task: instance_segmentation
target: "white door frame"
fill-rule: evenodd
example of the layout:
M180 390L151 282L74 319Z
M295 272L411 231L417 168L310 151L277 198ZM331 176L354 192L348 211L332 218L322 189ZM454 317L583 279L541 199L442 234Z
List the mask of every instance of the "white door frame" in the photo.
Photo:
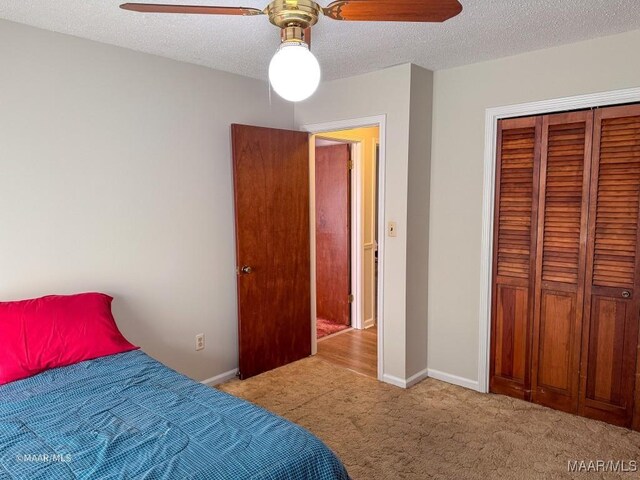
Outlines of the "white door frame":
M376 320L378 336L377 347L378 360L377 371L378 380L383 381L384 350L383 346L384 324L383 314L384 310L384 277L385 245L384 238L386 221L385 216L385 206L386 148L386 115L379 115L354 119L306 125L300 127L300 130L321 136L325 132L329 132L379 126L379 179L377 189L378 215L378 276L377 285L378 295ZM317 354L316 321L315 260L315 200L312 196L310 203L311 255L312 286L311 290L312 355ZM310 151L310 179L312 192L315 185L315 151ZM352 190L352 212L361 208L360 200L355 201L357 194L361 189L361 181L356 190ZM360 151L353 160L361 165L355 165L352 183L362 167L361 147L355 148ZM353 262L352 270L359 270L357 262ZM363 255L359 254L352 258L360 257L360 267ZM360 282L357 286L358 289L362 284L361 274L360 273ZM359 235L362 235L362 228L358 226ZM361 241L356 251L360 250ZM351 313L355 313L353 307ZM355 145L359 145L358 141Z
M640 102L640 88L627 89L583 95L491 108L486 109L485 124L484 173L483 184L481 272L480 283L478 384L479 391L486 393L489 391L491 302L491 287L493 256L493 234L497 129L498 119L535 115L628 103Z

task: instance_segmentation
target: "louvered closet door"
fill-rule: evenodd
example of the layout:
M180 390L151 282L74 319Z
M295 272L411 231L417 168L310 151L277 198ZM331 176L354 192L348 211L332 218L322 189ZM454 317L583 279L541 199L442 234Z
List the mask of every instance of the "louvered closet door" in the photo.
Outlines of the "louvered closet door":
M543 118L538 228L538 240L536 258L535 305L532 362L532 401L554 408L575 413L578 409L579 371L583 307L590 170L593 111L549 115Z
M634 406L634 396L638 343L638 319L640 300L638 240L640 187L640 105L601 109L596 112L594 123L594 147L590 198L589 245L587 271L580 391L580 414L623 426L631 426Z
M536 230L538 195L540 141L542 117L501 120L498 126L498 139L494 247L490 390L495 393L501 393L525 399L530 398L531 334L533 307L533 286L535 266Z

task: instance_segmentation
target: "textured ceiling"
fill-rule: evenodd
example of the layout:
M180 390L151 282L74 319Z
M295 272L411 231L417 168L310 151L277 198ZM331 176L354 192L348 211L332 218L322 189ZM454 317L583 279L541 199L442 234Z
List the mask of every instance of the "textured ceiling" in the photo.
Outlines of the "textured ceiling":
M324 80L350 76L408 62L436 70L622 32L640 28L640 0L460 0L465 9L461 15L443 24L415 24L340 22L322 18L314 30L312 49L322 65ZM247 17L231 17L134 13L118 9L120 0L0 0L0 18L193 63L257 78L266 78L268 63L279 43L279 31L268 22L267 16ZM269 0L187 0L183 2L168 0L164 3L182 3L196 5L237 5L263 8ZM151 0L147 3L163 3L157 0Z

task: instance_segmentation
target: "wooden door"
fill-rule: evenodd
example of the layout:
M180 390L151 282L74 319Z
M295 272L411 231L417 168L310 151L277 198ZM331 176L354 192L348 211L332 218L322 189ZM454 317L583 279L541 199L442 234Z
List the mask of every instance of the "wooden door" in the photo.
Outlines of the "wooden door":
M316 277L317 317L340 324L350 325L350 285L351 281L350 268L350 144L317 147L315 152L316 186L315 198L316 208Z
M640 184L640 105L598 109L594 121L594 140L590 205L588 256L581 370L580 403L579 410L582 415L627 427L632 426L638 345L638 320L640 304L640 265L638 252ZM636 390L636 404L640 394L640 390Z
M310 253L308 133L239 125L232 125L232 131L238 276L237 277L239 326L239 375L244 379L311 355Z
M540 145L542 117L530 117L517 119L501 120L498 127L495 218L492 313L490 390L524 399L530 399L531 343L537 222Z
M538 240L536 258L535 304L532 361L532 401L560 410L577 413L578 407L579 370L583 309L589 185L591 160L593 111L553 114L543 118L538 227Z

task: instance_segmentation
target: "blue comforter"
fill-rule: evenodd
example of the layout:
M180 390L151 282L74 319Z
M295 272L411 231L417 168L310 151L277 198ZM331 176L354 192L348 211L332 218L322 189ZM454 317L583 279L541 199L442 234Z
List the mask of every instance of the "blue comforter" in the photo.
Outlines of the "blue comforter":
M56 480L77 479L180 479L347 480L348 476L340 461L323 443L304 429L249 403L212 388L197 383L173 371L138 350L48 371L31 378L0 386L0 479Z

